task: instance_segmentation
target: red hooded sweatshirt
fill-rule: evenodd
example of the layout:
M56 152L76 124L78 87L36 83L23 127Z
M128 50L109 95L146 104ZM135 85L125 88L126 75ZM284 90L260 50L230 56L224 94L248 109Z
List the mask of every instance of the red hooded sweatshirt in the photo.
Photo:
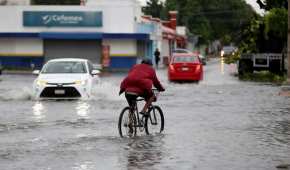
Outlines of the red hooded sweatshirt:
M155 70L150 65L146 64L138 64L134 66L130 70L127 77L122 81L120 88L120 94L124 92L124 91L128 92L132 92L136 93L140 95L152 94L152 85L160 91L164 91L165 90L158 79Z

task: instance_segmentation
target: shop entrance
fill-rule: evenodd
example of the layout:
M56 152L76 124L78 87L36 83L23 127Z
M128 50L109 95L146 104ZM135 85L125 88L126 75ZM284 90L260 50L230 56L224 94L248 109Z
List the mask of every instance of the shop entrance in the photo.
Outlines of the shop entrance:
M50 40L44 40L44 51L45 61L47 61L51 59L60 58L82 58L91 60L94 63L98 63L98 65L101 61L101 50L102 52L101 44L101 40L52 40L48 39Z

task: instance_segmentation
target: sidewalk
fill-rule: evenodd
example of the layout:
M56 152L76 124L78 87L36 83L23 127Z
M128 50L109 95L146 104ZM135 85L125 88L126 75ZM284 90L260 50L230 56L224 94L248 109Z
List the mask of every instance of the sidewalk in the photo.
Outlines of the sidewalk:
M23 74L27 75L28 74L32 74L32 70L3 70L2 72L3 76L5 74Z
M280 96L286 96L290 97L290 85L285 85L281 86L281 91L279 93Z

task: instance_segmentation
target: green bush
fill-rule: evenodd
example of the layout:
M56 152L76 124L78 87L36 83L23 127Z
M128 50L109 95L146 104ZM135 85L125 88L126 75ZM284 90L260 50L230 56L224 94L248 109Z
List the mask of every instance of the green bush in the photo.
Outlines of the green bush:
M239 79L245 81L252 81L259 82L263 82L280 83L278 84L285 82L287 79L286 75L279 75L272 73L268 71L259 71L261 72L248 73L242 74L244 75L239 75Z
M233 55L230 55L224 56L224 62L227 64L236 63L240 58L240 51L235 52Z

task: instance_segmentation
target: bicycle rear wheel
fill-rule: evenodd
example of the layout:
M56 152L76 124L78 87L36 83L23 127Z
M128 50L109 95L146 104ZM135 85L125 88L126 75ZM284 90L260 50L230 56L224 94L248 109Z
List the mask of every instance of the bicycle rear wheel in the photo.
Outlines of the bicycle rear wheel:
M119 133L121 137L131 137L136 136L137 128L136 129L136 124L137 122L136 117L134 113L130 114L130 109L129 107L125 107L120 114L119 119L118 125Z
M145 119L145 128L146 134L156 134L161 133L164 129L164 117L162 109L158 106L152 106L149 111L149 115L148 118Z

